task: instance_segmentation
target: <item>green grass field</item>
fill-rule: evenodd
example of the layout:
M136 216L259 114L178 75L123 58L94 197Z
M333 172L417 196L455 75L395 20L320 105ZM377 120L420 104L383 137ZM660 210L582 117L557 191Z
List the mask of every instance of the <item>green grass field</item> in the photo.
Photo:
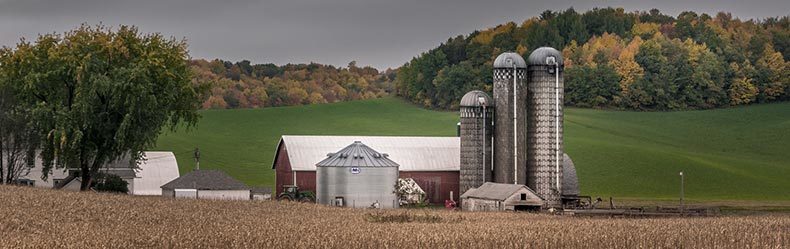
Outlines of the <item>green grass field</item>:
M676 198L679 191L679 170L686 173L686 197L698 200L790 200L790 102L717 110L676 112L625 112L570 108L566 110L565 132L566 151L573 159L577 167L582 193L587 195L660 200ZM273 187L274 172L270 167L279 137L284 134L297 135L383 135L454 136L458 113L425 110L395 98L370 100L307 106L270 108L251 110L207 110L200 113L204 116L195 129L162 135L156 149L176 152L181 172L186 173L195 167L191 152L196 146L201 148L201 168L220 168L249 185Z

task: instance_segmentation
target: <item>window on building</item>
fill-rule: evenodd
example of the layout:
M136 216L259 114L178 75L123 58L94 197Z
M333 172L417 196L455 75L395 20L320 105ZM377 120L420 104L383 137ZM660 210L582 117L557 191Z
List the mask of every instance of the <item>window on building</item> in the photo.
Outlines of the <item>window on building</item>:
M527 200L527 194L523 193L520 195L520 200Z

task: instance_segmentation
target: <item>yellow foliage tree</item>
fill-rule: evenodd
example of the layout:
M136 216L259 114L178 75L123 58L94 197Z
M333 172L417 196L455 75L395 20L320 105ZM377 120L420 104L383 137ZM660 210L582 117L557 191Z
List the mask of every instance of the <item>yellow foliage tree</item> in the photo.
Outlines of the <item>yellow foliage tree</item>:
M730 104L734 106L735 105L741 105L750 103L754 101L758 93L758 89L752 84L752 80L745 77L735 79L728 91L730 98Z
M516 24L512 22L507 22L509 23L492 28L482 31L476 36L473 38L473 42L478 42L476 43L487 45L491 43L493 39L497 34L509 32L515 28Z
M617 60L612 61L612 65L621 78L620 83L621 94L626 97L630 85L643 76L644 70L634 59L635 55L639 52L639 48L644 41L637 35L620 53Z
M656 33L660 31L659 30L660 25L657 23L635 23L632 28L631 32L634 37L650 37Z
M756 62L757 67L765 70L767 74L765 80L768 82L761 82L763 87L762 92L766 100L773 100L783 95L786 87L790 82L787 71L788 69L787 65L781 53L774 50L773 46L769 42L765 47L763 54Z

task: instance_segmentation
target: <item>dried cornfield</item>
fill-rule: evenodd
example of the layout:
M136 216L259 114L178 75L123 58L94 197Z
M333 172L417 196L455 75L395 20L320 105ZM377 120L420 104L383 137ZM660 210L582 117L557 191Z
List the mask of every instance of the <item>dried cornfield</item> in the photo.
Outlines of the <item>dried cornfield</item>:
M583 218L521 213L473 213L442 211L402 210L371 211L324 207L312 204L245 201L174 200L155 197L137 197L90 193L77 193L29 188L0 186L0 247L16 248L33 247L102 247L139 248L144 247L171 248L227 247L266 248L312 248L316 247L351 248L383 247L388 248L448 247L459 248L726 248L790 248L790 215L783 214L694 218L651 218L635 219L613 218ZM369 217L385 215L399 216L405 214L429 217L432 222L374 222Z

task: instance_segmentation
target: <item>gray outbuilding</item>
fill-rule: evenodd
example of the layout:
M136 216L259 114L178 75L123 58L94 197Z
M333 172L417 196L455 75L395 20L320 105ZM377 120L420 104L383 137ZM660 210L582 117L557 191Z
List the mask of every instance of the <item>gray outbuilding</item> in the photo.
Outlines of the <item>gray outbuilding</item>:
M399 165L388 158L388 155L377 152L359 141L355 142L335 153L328 154L327 158L316 164L317 170L316 177L317 203L333 206L341 206L363 208L369 207L386 208L398 208L398 201L395 192L395 185L399 175Z
M202 199L235 200L250 200L250 188L242 183L223 172L218 170L195 170L180 177L161 186L163 197Z
M536 193L524 185L514 184L506 184L487 182L478 188L473 188L461 195L461 202L462 210L467 211L505 211L503 210L519 211L538 210L543 206L544 202Z

